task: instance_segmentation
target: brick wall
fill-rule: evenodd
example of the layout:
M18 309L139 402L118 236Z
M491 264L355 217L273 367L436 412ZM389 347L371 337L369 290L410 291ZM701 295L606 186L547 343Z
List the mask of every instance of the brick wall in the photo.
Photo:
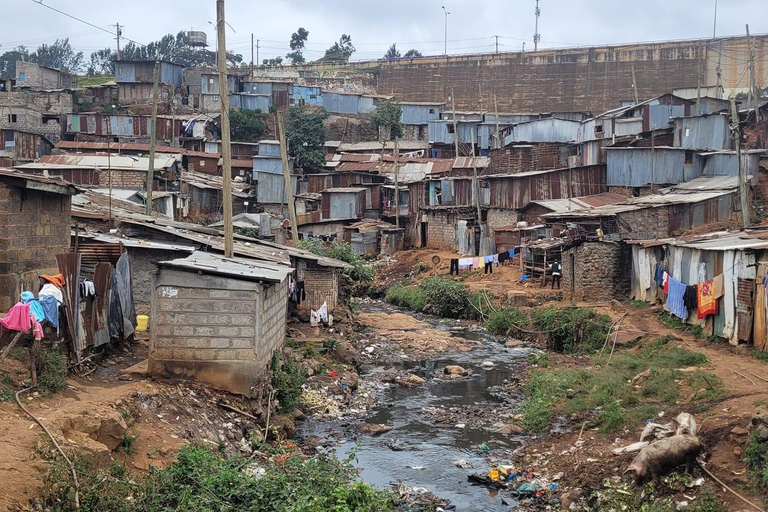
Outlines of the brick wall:
M606 300L627 298L630 288L631 264L631 254L629 248L623 244L604 242L587 242L563 252L562 260L563 273L561 287L565 297L577 301L585 301Z
M313 263L308 263L304 260L299 260L297 266L297 281L303 281L305 286L306 300L299 304L298 309L301 310L319 309L325 301L330 312L334 311L337 305L338 299L338 282L339 270L328 267L320 267Z
M201 381L232 392L251 395L254 385L266 375L272 353L282 347L285 335L287 306L287 280L275 285L264 285L222 277L204 275L162 268L155 278L152 294L149 369L152 374L172 374Z
M157 263L161 261L168 261L189 255L189 253L184 251L179 251L147 249L134 247L127 247L129 258L131 273L131 279L136 313L140 315L149 315L151 307L151 296L154 274L157 269Z
M58 273L55 255L66 252L69 246L70 222L70 196L16 188L0 183L0 311L7 311L17 300L23 288L37 288L37 274L51 272Z
M490 151L490 165L482 175L515 173L562 168L567 167L567 160L564 155L564 148L568 147L568 143L538 143L530 145L509 146Z
M456 227L455 214L444 212L436 211L427 213L427 248L452 251L456 249Z
M664 238L669 236L669 212L667 207L660 207L658 208L649 208L633 212L628 212L617 214L619 232L622 240L633 239L649 239Z
M536 204L530 204L523 215L525 221L532 225L541 223L545 220L541 216L548 213L553 212L549 208Z
M111 176L111 186L115 189L130 189L142 190L146 188L147 173L143 171L105 170L99 170L99 183L104 187L109 186Z
M518 210L493 208L489 208L487 211L487 225L492 229L516 225L519 220Z

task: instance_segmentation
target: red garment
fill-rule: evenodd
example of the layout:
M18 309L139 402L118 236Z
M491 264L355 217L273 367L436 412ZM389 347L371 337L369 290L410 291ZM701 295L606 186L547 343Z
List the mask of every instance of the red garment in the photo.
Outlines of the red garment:
M40 323L36 321L33 321L33 333L35 341L42 340L44 333L43 329Z
M665 293L669 293L669 274L666 272L664 272L663 277L663 289Z
M0 325L9 330L18 331L26 331L31 328L30 307L30 303L24 304L19 302L11 308L4 318L0 319Z
M713 279L697 284L698 306L698 318L702 319L709 315L718 315L718 301L715 297Z

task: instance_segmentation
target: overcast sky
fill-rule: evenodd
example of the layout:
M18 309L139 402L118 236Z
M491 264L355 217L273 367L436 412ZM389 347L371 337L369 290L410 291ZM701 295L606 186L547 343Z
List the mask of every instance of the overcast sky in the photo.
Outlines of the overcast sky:
M443 54L444 18L442 4L448 9L448 53L495 52L495 35L499 35L500 51L519 51L524 41L526 50L533 48L535 0L270 0L227 0L227 20L234 28L227 31L228 47L250 61L250 33L260 40L260 59L286 55L291 33L301 26L310 31L305 58L315 60L343 33L350 34L357 50L351 59L358 60L382 57L389 45L396 42L401 53L413 47L425 54ZM539 28L542 48L709 37L713 34L714 0L541 0ZM215 20L215 0L42 0L48 5L111 31L116 21L125 26L123 36L146 44L168 33L192 29L207 31L211 49L215 43L215 32L209 23ZM1 0L5 5L3 11L4 22L0 34L0 53L22 44L33 49L42 43L51 43L57 38L69 37L73 46L88 56L92 51L116 44L113 36L39 5L33 0ZM717 35L743 35L746 22L754 34L768 33L768 0L718 0Z

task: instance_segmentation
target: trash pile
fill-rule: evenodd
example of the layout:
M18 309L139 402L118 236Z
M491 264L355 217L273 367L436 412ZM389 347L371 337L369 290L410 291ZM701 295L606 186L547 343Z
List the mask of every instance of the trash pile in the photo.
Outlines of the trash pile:
M557 504L564 489L556 482L563 477L562 472L548 480L539 476L530 470L519 469L512 465L498 465L483 473L476 473L468 475L467 479L474 484L484 485L490 488L504 490L508 490L508 494L518 500L526 499L532 499L541 504Z
M451 510L455 510L455 506L451 505L450 500L441 498L423 487L410 487L400 482L391 484L397 498L396 502L399 506L399 510L432 510L436 512Z

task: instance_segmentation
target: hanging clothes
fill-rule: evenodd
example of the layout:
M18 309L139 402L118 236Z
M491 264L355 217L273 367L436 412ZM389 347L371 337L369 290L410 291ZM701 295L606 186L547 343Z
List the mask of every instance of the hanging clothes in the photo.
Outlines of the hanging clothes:
M654 282L658 285L656 286L662 287L664 283L664 268L661 264L657 264L656 269L654 276Z
M509 258L512 259L516 256L516 249L513 248L508 251L509 255Z
M451 258L453 259L450 259L450 275L454 275L454 271L456 275L459 275L459 259L455 258Z
M35 321L42 322L45 318L45 314L44 309L41 303L37 300L33 300L28 303L30 312L34 317Z
M720 274L712 279L712 283L714 296L715 299L718 299L724 295L724 274Z
M324 302L323 304L317 311L318 318L324 323L328 323L328 311L327 302Z
M38 321L34 321L33 324L33 329L32 327L33 332L34 340L39 341L43 339L44 333L43 329L41 325Z
M472 269L473 265L473 258L460 258L458 261L458 266L459 270L468 270Z
M686 285L669 276L667 280L668 293L667 306L670 312L682 319L687 319L688 313L684 303L684 297L686 290Z
M50 283L46 283L40 290L38 296L42 301L42 297L47 296L51 296L55 297L58 302L63 304L63 295L61 289Z
M40 275L39 277L47 281L55 286L60 289L64 287L65 283L65 277L61 274L57 274L52 276L48 275Z
M44 312L44 319L50 322L54 327L59 328L59 303L55 297L51 295L41 295L39 303L41 304Z
M31 323L30 306L21 302L18 302L9 310L5 317L0 319L0 324L6 329L16 331L26 331L30 329Z
M497 255L498 261L499 264L503 264L505 262L509 259L509 255L508 252L502 252Z
M708 280L697 285L698 301L698 318L702 319L709 315L718 315L718 302L715 296L713 282L713 280Z
M30 302L34 300L34 298L35 298L33 293L28 291L25 291L20 294L21 300L21 302L25 304Z
M484 274L492 274L493 272L493 264L492 260L488 260L488 261L484 263Z
M664 270L663 277L663 288L664 292L668 294L669 292L669 281L671 278L668 273Z
M95 297L96 295L95 286L93 281L88 280L84 280L80 285L81 289L80 290L80 295L83 299L91 296Z
M697 285L687 285L685 291L683 300L685 306L688 311L698 311L698 296Z
M480 262L481 258L477 257L472 258L473 261L472 266L473 269L479 269L480 267Z

